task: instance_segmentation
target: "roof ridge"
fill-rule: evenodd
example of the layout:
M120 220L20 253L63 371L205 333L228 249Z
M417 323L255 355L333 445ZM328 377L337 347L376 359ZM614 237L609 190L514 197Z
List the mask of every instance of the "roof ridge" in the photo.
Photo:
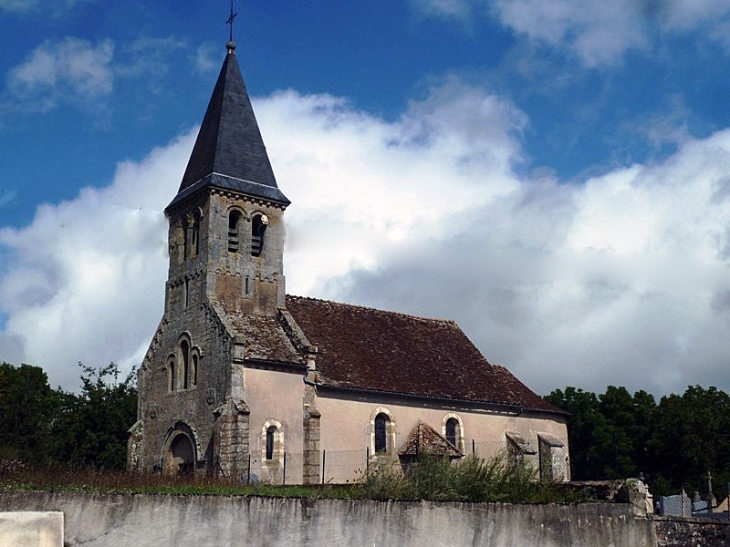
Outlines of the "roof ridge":
M451 319L430 317L426 317L393 310L387 310L359 304L353 304L318 298L287 294L286 297L295 299L312 301L333 304L339 306L355 308L387 314L400 316L413 319L431 322L446 323L458 327L458 325L455 320Z

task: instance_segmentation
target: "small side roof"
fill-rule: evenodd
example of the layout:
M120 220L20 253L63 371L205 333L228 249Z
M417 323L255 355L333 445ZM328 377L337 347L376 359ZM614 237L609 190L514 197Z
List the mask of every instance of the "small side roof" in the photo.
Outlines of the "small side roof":
M424 318L382 310L303 297L287 296L286 307L311 343L318 347L317 366L319 381L323 386L354 389L460 401L506 405L522 409L564 414L529 389L504 367L489 363L453 321Z

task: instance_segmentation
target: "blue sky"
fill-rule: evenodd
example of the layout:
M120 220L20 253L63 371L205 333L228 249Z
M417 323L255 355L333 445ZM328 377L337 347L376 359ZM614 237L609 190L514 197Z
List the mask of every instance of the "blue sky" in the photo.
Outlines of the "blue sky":
M506 365L540 394L568 384L601 391L610 383L663 394L697 383L730 389L730 324L730 80L730 7L725 0L582 0L457 0L238 2L234 31L238 56L281 187L293 203L287 212L286 272L289 292L456 319L490 361ZM48 5L36 0L0 0L0 262L0 360L41 364L54 382L74 387L77 361L101 365L113 359L127 369L140 361L160 316L166 267L164 206L173 198L225 52L229 2L114 2L67 0Z

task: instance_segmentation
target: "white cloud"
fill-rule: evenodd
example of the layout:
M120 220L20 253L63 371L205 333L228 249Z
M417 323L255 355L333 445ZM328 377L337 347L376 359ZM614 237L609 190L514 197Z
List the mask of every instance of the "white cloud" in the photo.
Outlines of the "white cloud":
M193 135L187 135L164 148L153 151L143 162L119 164L113 185L101 189L87 188L74 200L57 204L40 206L31 225L20 230L8 229L0 230L0 243L10 250L13 265L0 280L0 309L9 316L4 333L0 334L3 359L42 365L48 371L51 382L74 387L78 378L77 360L92 365L102 365L114 360L126 369L139 362L161 315L163 299L162 283L166 274L166 221L162 211L175 192L192 145Z
M69 100L78 98L83 101L92 101L113 91L114 75L110 65L114 54L114 44L109 40L103 40L95 46L87 41L69 37L61 41L55 42L47 41L32 52L23 64L11 70L8 76L7 88L10 94L17 100L44 110L54 107L60 99Z
M204 43L199 46L193 58L193 62L196 70L202 74L216 73L220 68L220 47L210 43Z
M341 99L325 95L303 96L289 90L256 102L255 107L281 189L293 202L287 213L286 273L289 292L344 300L420 314L455 318L491 361L505 364L538 393L567 385L603 390L608 383L657 392L680 391L690 382L729 388L727 327L730 320L730 225L730 130L680 144L677 153L658 165L633 165L578 184L562 184L551 178L520 178L513 167L523 161L519 134L528 121L510 102L452 79L432 91L426 100L414 103L393 123L356 111ZM121 164L111 187L85 190L74 201L41 207L29 228L0 231L0 242L13 254L10 268L0 279L0 311L9 317L0 338L1 358L44 365L53 381L72 385L77 376L76 360L98 365L114 359L126 368L140 361L161 314L166 268L166 228L162 210L176 191L192 142L191 134L153 153L142 162Z
M699 31L705 36L727 44L727 37L722 31L730 22L730 4L724 0L616 0L609 2L600 0L414 0L414 4L424 13L467 20L472 18L475 11L494 12L503 24L533 40L540 41L555 47L565 47L577 55L587 66L593 66L619 63L626 51L646 49L652 41L652 36L656 29L664 33Z

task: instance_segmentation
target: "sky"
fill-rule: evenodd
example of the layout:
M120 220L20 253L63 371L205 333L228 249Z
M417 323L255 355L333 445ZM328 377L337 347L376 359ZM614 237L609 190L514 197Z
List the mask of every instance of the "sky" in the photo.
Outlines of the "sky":
M611 384L664 396L696 384L730 391L730 74L730 4L725 0L449 0L299 0L295 2L236 0L234 31L237 54L280 188L292 202L286 213L285 275L289 293L455 320L491 363L504 365L540 395L569 385L600 393ZM97 367L115 361L125 373L140 364L162 314L167 266L167 222L162 211L176 193L226 49L228 0L139 2L0 0L0 361L43 366L52 385L77 389L80 362Z

